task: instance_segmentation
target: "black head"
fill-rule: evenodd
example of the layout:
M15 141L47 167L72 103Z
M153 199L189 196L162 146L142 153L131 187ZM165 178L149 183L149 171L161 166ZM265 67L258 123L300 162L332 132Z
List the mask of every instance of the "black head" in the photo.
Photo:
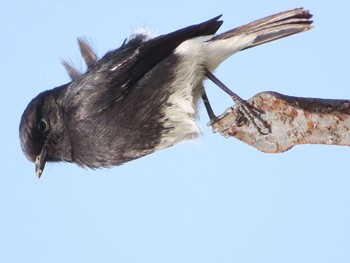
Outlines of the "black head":
M42 92L29 103L23 114L20 122L19 133L21 146L24 153L29 160L35 163L36 167L35 167L37 176L40 177L43 171L46 161L52 161L69 160L70 145L60 145L66 141L65 135L65 131L62 119L60 107L60 96L57 95L63 92L64 86L53 90Z
M62 111L64 111L64 107L62 102L68 83L60 87L50 90L41 93L30 102L27 107L22 116L19 129L21 146L23 151L28 159L35 163L36 174L40 178L47 161L72 161L71 146L68 134L63 120ZM97 62L98 58L91 46L86 38L80 37L78 43L81 54L88 68L93 67ZM67 61L62 61L65 68L73 81L80 77L83 74Z

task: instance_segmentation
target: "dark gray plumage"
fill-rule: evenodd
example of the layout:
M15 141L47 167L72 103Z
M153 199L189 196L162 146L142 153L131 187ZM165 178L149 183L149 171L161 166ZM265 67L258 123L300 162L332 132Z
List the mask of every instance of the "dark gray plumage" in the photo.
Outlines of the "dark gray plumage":
M219 35L214 35L222 23L219 16L205 22L178 30L172 33L152 38L142 34L135 35L116 50L109 52L99 59L86 40L78 38L79 47L88 70L82 74L68 63L64 61L64 66L73 80L64 85L41 93L30 102L23 114L20 124L20 139L22 148L29 160L36 163L36 171L39 178L47 161L60 161L73 162L81 166L92 168L108 167L120 164L198 136L199 130L195 122L197 115L197 104L203 91L204 69L212 71L225 59L238 51L306 30L311 28L310 14L305 9L295 9L274 15Z

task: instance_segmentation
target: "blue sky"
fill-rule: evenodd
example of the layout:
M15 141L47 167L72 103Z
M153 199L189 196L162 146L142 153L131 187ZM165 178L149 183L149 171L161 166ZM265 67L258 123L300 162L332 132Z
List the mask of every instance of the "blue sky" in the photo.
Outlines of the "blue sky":
M129 33L143 25L158 33L164 33L223 14L224 23L221 32L270 14L301 6L310 9L314 16L315 30L239 53L223 63L216 73L219 78L244 98L248 98L262 91L271 90L294 96L350 99L349 1L225 1L208 2L198 1L96 1L61 1L40 1L4 2L0 11L0 23L2 59L1 69L2 83L0 91L2 164L0 191L0 262L202 262L285 262L350 262L350 174L348 164L350 149L345 147L306 145L298 146L283 154L264 154L232 138L226 139L212 132L206 125L208 120L203 106L200 123L203 135L198 142L182 144L115 168L93 171L80 168L72 164L48 164L40 181L35 178L34 167L22 154L18 138L18 126L21 115L28 102L41 91L66 83L69 79L60 63L60 59L69 57L79 65L80 61L75 38L84 35L91 39L99 54L118 47ZM209 81L206 85L217 113L221 113L233 103Z

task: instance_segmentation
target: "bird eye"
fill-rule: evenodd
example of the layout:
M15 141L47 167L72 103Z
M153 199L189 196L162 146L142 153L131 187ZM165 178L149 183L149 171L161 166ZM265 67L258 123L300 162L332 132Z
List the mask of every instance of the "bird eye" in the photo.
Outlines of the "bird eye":
M45 119L41 119L38 124L38 127L37 127L39 131L39 132L44 133L48 131L49 130L49 126L47 121Z

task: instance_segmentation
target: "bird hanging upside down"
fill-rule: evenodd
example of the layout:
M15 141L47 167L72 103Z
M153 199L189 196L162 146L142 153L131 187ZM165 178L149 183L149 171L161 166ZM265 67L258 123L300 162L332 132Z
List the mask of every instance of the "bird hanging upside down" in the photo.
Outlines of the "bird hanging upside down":
M212 111L203 86L203 81L207 78L213 81L233 98L247 119L260 130L265 133L267 128L245 102L220 82L212 73L224 60L239 51L281 38L308 30L312 28L311 14L306 10L299 8L270 16L220 34L215 34L222 24L219 16L202 23L184 28L171 33L152 38L145 34L134 34L117 49L106 53L100 60L85 39L79 38L78 42L82 56L87 66L86 72L82 74L68 63L63 63L73 81L56 88L42 92L29 103L22 116L19 129L21 146L28 159L35 163L37 177L41 176L46 162L73 162L82 167L96 168L116 166L154 152L197 137L200 131L196 123L198 101L202 98L207 108L210 119L215 122L215 116Z

